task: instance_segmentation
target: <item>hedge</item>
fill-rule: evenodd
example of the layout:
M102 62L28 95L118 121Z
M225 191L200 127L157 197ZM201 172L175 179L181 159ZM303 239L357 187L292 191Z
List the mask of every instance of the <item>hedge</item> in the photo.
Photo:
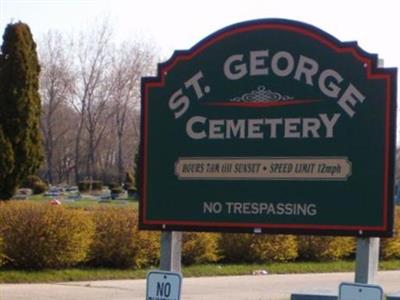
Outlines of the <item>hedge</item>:
M86 210L25 201L8 201L0 204L0 265L13 268L61 268L84 264L98 267L139 268L155 266L159 265L160 243L160 233L153 231L139 231L137 226L138 218L136 209L125 207L104 207ZM276 235L193 233L183 233L182 254L182 261L184 265L221 262L240 263L258 263L281 262L296 260L336 260L353 256L355 249L355 238L343 237L333 237ZM381 248L381 256L385 259L400 258L400 217L397 213L396 237L391 239L382 239Z
M227 233L221 235L219 242L219 247L224 261L232 263L246 262L250 263L257 262L261 263L265 262L278 261L282 262L294 260L297 256L297 246L295 237L290 235L266 235L244 234L231 234Z
M252 246L253 260L257 262L283 262L292 261L296 259L298 255L297 245L295 236L289 235L256 235L253 242Z
M396 211L395 222L395 236L392 238L385 238L381 240L381 257L384 259L399 259L400 257L400 207L398 207Z
M96 266L122 268L141 267L158 264L160 248L159 241L159 234L155 232L138 231L137 224L138 223L136 210L131 208L101 208L90 211L95 224L95 232L89 253L90 260L89 263Z
M5 262L4 246L4 244L3 239L1 235L0 236L0 268Z
M0 204L0 232L2 233L4 254L7 258L6 264L15 268L29 268L33 269L48 268L61 268L73 266L81 262L85 261L94 231L92 220L85 211L68 209L61 206L54 206L46 204L40 204L29 202L22 202L8 201L10 202Z
M98 191L102 190L103 186L102 182L93 180L94 181L82 181L78 183L78 188L80 193L84 192L93 191Z
M118 187L114 187L110 189L112 195L113 194L122 194L124 191L122 187L120 186L116 186Z
M214 263L218 261L220 257L218 251L218 234L207 233L203 233L185 232L182 236L182 263L185 265L197 264L210 263Z
M26 178L22 185L23 187L32 189L34 195L35 194L40 194L45 192L48 188L48 184L45 182L39 177L35 175L31 175Z
M297 240L299 255L300 260L326 261L331 260L337 260L349 257L350 255L354 254L355 248L356 243L354 238L350 237L343 237L321 236L299 236Z

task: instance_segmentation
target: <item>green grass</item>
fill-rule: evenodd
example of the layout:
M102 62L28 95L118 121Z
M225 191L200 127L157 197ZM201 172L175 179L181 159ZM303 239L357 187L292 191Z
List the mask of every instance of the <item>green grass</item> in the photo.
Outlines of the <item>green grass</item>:
M340 272L349 272L354 271L355 265L353 261L338 261L334 262L305 262L283 263L259 264L220 264L198 265L186 267L183 268L183 277L218 276L248 275L257 270L267 270L269 274L317 273ZM145 278L147 273L150 269L128 270L93 268L71 268L73 269L57 270L27 271L21 270L0 270L0 283L27 283L50 282L73 281L100 280L121 279L141 279ZM400 260L390 260L380 262L380 270L400 270Z
M232 264L224 265L199 265L187 267L183 269L183 274L188 277L211 276L245 275L252 274L253 271L258 270L267 270L269 274L287 274L310 273L350 272L355 270L355 261L332 261L330 262L298 262L282 263L260 264L238 264L230 265ZM382 261L379 266L380 270L400 270L400 260L392 260L388 261Z
M350 271L354 269L354 262L350 261L337 261L335 262L300 262L282 263L260 264L249 264L221 265L214 265L192 266L184 269L183 273L188 272L189 277L194 276L212 276L239 275L245 275L252 274L253 271L258 270L267 270L269 274L283 274L306 273L314 273L337 272Z
M70 268L72 269L52 270L29 271L23 270L0 270L0 283L28 283L51 282L74 281L101 280L124 279L140 279L144 278L149 270L129 270L107 269L96 268L92 269L88 268Z
M125 206L137 208L138 206L138 200L125 199L111 200L100 202L94 198L83 198L73 201L66 198L68 197L54 197L61 200L62 204L67 207L78 208L84 208L105 207L103 206L111 207L109 206L116 207ZM36 195L30 196L28 200L23 200L26 201L41 202L46 203L53 199L52 197L48 197L41 195Z
M138 201L130 200L110 200L106 202L100 202L96 200L88 199L83 199L85 198L71 202L66 201L63 203L66 207L79 208L83 208L104 207L119 207L124 206L137 208L138 206Z

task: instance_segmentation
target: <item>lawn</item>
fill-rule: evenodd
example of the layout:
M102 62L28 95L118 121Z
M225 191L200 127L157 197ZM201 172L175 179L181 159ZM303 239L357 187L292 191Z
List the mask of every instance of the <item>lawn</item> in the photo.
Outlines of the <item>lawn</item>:
M34 195L29 197L26 201L43 202L49 202L56 197L61 203L67 207L78 208L89 208L107 206L126 206L133 207L138 208L138 202L139 201L125 198L121 198L114 200L99 200L97 197L89 195L84 195L79 199L69 199L65 196L55 197L48 197L42 194L38 195Z
M183 267L182 273L184 277L223 276L228 276L249 275L258 270L264 270L271 274L319 273L340 272L353 272L355 268L355 261L336 261L332 262L300 262L282 263L260 264L216 264L198 265ZM73 269L31 271L21 270L0 270L0 283L29 283L50 282L73 281L103 280L120 279L145 279L147 272L152 269L140 269L136 270L132 269L125 270L115 269L93 268L71 268ZM400 270L400 260L390 260L380 262L380 270Z

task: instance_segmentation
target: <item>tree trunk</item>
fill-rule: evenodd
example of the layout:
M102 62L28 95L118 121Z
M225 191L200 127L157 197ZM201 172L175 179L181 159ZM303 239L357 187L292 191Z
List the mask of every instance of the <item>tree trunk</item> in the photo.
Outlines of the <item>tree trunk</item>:
M117 154L118 164L118 169L119 183L123 183L124 174L123 155L123 136L122 132L118 132L118 150Z

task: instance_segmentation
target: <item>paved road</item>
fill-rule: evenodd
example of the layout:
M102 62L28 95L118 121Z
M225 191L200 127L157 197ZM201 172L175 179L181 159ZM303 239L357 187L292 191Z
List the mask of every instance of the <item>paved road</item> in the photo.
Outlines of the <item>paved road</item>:
M339 283L345 281L351 282L354 278L354 273L332 273L328 274L271 275L192 278L184 278L183 285L182 300L266 300L289 299L291 293L296 292L317 290L332 291L337 291ZM0 284L0 300L127 300L145 300L145 280L117 280L112 281L73 282L46 284ZM400 292L400 271L386 271L378 273L377 284L381 285L386 293Z

